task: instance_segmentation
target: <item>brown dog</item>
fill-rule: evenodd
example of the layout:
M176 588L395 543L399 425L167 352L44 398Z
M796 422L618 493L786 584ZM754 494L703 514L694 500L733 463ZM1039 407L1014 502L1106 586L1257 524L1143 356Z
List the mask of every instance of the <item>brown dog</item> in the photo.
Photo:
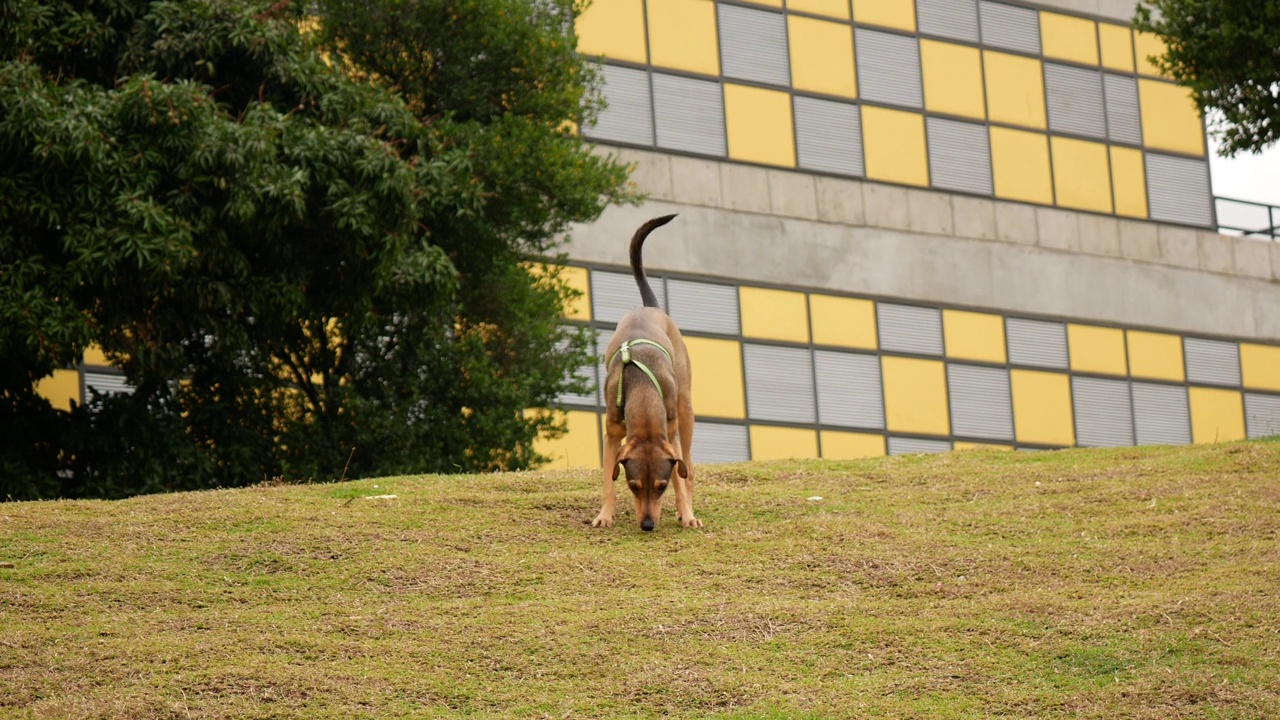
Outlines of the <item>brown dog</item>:
M669 484L674 483L679 518L683 527L703 527L693 511L693 470L690 452L694 421L691 399L691 371L688 353L679 330L673 320L661 310L644 272L640 250L647 236L654 229L668 223L675 214L649 220L636 231L630 244L630 263L644 306L623 316L607 349L607 374L605 382L606 426L603 471L603 506L591 526L612 527L616 512L615 484L621 467L625 469L627 482L636 500L637 517L643 530L652 531L661 518L661 498Z

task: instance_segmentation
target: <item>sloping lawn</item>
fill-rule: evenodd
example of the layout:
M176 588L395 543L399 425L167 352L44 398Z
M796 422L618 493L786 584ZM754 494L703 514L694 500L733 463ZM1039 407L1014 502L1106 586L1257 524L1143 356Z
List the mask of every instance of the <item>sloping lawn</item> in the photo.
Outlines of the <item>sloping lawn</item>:
M655 717L706 718L1280 718L1280 441L1218 446L1020 453L970 452L846 462L790 462L698 468L696 508L707 528L680 530L671 498L657 533L639 531L625 489L618 528L590 530L598 505L598 471L546 472L482 476L403 477L325 485L281 486L145 497L119 502L0 503L0 577L0 717L148 718Z

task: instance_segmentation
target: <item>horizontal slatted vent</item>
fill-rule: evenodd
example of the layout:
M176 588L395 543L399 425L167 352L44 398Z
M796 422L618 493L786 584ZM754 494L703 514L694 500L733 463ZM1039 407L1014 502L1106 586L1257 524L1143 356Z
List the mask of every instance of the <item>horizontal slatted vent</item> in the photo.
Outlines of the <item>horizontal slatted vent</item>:
M722 70L725 77L789 87L790 82L786 24L782 14L722 4L718 8Z
M613 399L606 400L604 391L607 377L606 359L605 354L616 331L610 329L599 329L596 340L597 360L597 376L599 381L597 387L597 400L601 407L607 407L611 404L616 402L616 393Z
M657 146L664 148L714 156L725 156L726 150L723 97L721 85L717 82L679 77L654 72L652 77L654 96L655 134Z
M97 372L90 370L84 370L83 375L86 400L90 399L95 391L100 395L123 394L133 394L134 388L126 380L124 374Z
M738 290L731 286L672 279L667 282L667 299L670 315L682 329L689 331L739 335L739 326Z
M1010 364L1061 369L1067 368L1067 348L1064 324L1013 318L1008 318L1005 322Z
M603 81L603 95L608 105L599 115L595 124L583 127L583 136L589 139L649 145L654 143L649 75L647 71L610 65L600 67Z
M857 428L883 429L884 419L880 365L876 356L818 350L814 353L819 421L824 425Z
M694 440L691 447L692 460L697 464L743 462L749 460L749 449L747 429L743 426L696 421L694 428Z
M926 120L928 144L930 175L933 186L941 189L991 195L993 190L988 131L985 126L931 117Z
M1049 126L1053 132L1072 133L1102 139L1106 137L1106 125L1101 78L1098 71L1048 63L1044 66Z
M1265 437L1280 436L1280 396L1251 393L1245 393L1244 400L1247 433L1248 439L1256 439Z
M804 169L853 176L864 175L859 106L800 96L795 96L794 104L799 166Z
M638 288L631 274L595 270L591 271L591 296L593 317L599 322L616 323L628 312L642 307L642 302ZM650 276L649 280L660 305L666 306L665 289L661 279Z
M744 344L745 381L749 416L753 419L785 422L812 423L815 419L813 373L810 355L807 349Z
M951 441L896 437L890 436L888 440L888 455L895 455L921 453L941 453L951 450Z
M577 369L573 374L588 383L588 390L583 393L562 393L557 396L556 402L565 405L582 405L595 407L598 395L597 372L597 362L593 361ZM558 343L558 349L562 352L567 349L569 342L566 338ZM589 349L595 355L594 344Z
M933 35L975 43L979 41L978 13L976 0L917 0L918 27L922 34Z
M1241 380L1238 343L1188 337L1184 339L1187 379L1193 383L1233 386L1240 386Z
M1128 381L1077 377L1072 379L1072 390L1076 424L1077 442L1080 446L1091 447L1133 446L1133 427L1129 385Z
M989 46L1035 54L1040 54L1038 14L1035 10L982 0L979 7L982 42Z
M1187 391L1185 387L1160 385L1136 382L1131 385L1137 445L1166 444L1187 444L1191 442Z
M941 320L939 309L881 303L877 303L877 320L881 350L941 356L943 350Z
M952 433L958 436L1007 440L1013 440L1009 374L1007 370L1000 368L989 368L949 364L947 368L948 392L950 398Z
M856 61L859 93L865 100L915 108L922 107L921 71L918 41L914 38L883 32L858 28L855 32Z
M1150 215L1153 220L1187 224L1207 227L1212 225L1212 213L1208 174L1208 167L1205 161L1167 156L1148 152L1145 157Z
M1106 112L1109 140L1140 146L1142 139L1137 83L1136 78L1107 74L1103 75Z

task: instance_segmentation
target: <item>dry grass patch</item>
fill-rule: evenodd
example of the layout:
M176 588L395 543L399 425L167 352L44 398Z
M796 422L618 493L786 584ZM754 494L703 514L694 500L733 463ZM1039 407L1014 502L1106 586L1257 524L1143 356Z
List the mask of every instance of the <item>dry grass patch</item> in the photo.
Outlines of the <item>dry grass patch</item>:
M0 716L113 718L678 717L703 718L1263 718L1280 716L1280 596L1280 442L1221 446L903 457L853 462L792 462L701 468L696 502L706 530L680 531L671 511L656 534L641 533L625 504L619 528L587 528L598 500L596 472L547 472L489 476L388 478L350 483L150 496L119 502L49 502L0 505L0 579Z

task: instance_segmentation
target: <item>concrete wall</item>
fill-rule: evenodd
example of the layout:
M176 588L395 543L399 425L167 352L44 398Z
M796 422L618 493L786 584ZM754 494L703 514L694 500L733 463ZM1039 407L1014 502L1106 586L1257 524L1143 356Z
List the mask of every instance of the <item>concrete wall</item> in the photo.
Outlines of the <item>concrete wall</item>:
M1132 19L1137 3L1127 0L1037 0L1035 4L1036 8L1053 8L1093 15L1112 20L1126 23Z
M1273 342L1280 341L1280 243L1221 235L1213 232L1030 205L619 148L599 148L636 165L632 180L651 197L642 207L613 207L594 223L573 228L567 251L577 261L626 266L627 241L636 227L649 217L677 211L680 218L654 235L646 248L646 264L656 270L1029 314Z

